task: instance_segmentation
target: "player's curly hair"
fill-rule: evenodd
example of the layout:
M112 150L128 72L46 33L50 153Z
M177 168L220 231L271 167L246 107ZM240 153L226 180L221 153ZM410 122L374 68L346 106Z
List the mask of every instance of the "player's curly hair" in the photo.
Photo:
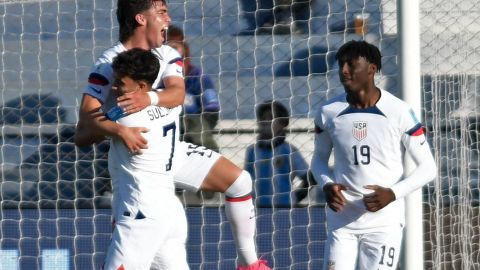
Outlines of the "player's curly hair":
M166 0L117 0L117 9L116 13L119 26L119 41L124 42L133 35L133 33L138 24L135 18L136 15L150 9L155 2L160 2L166 5Z
M160 65L158 58L154 55L151 51L138 48L134 48L123 52L117 55L114 59L112 63L112 67L113 71L119 79L127 76L136 81L143 81L151 85L153 84L157 77L159 71Z
M270 100L266 100L257 106L256 111L256 115L257 119L262 119L265 112L270 111L273 119L280 119L283 126L288 126L289 122L289 112L287 108L281 103L278 101Z
M351 40L340 47L336 54L336 60L340 62L348 62L352 60L356 59L360 57L364 57L368 62L373 64L377 66L377 71L380 71L382 66L381 61L381 54L379 50L376 46L365 41L361 41Z

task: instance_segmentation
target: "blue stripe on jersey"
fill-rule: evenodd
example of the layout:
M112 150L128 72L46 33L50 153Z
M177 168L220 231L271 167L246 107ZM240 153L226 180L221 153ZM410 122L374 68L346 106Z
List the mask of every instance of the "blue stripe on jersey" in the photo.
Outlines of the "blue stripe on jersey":
M177 57L179 58L176 58L168 62L168 64L171 64L179 62L182 63L181 65L183 66L183 59L181 57Z
M363 109L361 108L356 108L349 106L348 107L337 115L337 117L348 114L357 113L364 113L377 114L386 117L378 108L379 107L375 106Z
M415 124L419 124L420 122L417 118L412 108L411 110L410 108L409 112Z

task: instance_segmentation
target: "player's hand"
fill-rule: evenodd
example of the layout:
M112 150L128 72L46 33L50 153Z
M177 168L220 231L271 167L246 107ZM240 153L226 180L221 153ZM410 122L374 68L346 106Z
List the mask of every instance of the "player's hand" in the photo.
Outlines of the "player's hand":
M363 188L369 189L374 191L373 192L364 196L363 200L367 210L371 212L375 212L383 208L390 203L396 199L394 192L389 188L382 187L377 185L368 185Z
M117 105L123 108L126 113L129 114L137 112L145 108L151 104L150 98L146 92L138 91L134 91L132 92L126 93L122 95L117 98Z
M120 132L119 136L123 141L129 152L133 154L140 154L142 153L142 149L148 149L147 140L140 134L143 133L149 132L147 128L139 127L123 127Z
M324 184L323 190L325 194L326 200L328 205L333 211L337 212L342 211L344 207L346 204L346 200L342 193L340 192L343 190L347 190L345 186L341 184L330 183L325 185Z

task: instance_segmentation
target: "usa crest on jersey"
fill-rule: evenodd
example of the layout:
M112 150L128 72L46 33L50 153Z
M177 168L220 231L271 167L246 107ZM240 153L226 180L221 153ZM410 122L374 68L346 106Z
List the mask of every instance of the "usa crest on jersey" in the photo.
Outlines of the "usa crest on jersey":
M365 121L355 121L357 122L353 122L353 124L352 133L353 137L359 141L363 140L367 135L367 122Z

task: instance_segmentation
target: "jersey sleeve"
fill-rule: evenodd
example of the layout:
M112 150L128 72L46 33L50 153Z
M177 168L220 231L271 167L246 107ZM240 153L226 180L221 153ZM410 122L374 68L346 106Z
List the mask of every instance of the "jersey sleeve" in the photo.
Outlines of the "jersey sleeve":
M161 75L158 79L161 81L166 77L171 76L175 76L183 78L183 59L177 51L171 47L166 45L164 45L159 48L153 49L152 52L158 56L160 63Z
M315 127L314 151L311 163L311 170L315 180L319 185L322 188L325 184L334 182L333 174L328 165L328 163L333 147L332 141L328 132L326 129L323 115L321 107L317 113L314 121Z
M113 82L112 83L113 77L113 72L110 63L99 63L94 66L88 77L88 81L83 93L89 95L98 99L104 104L107 99L108 95L110 94Z
M174 76L182 77L183 79L183 59L179 56L177 57L172 59L167 62L165 72L164 71L163 77Z
M408 109L408 113L405 113L401 119L401 129L402 135L401 139L406 151L415 163L416 167L409 175L391 187L397 199L405 196L421 187L436 177L437 170L435 161L425 135L425 129L421 123L418 120L412 109Z

